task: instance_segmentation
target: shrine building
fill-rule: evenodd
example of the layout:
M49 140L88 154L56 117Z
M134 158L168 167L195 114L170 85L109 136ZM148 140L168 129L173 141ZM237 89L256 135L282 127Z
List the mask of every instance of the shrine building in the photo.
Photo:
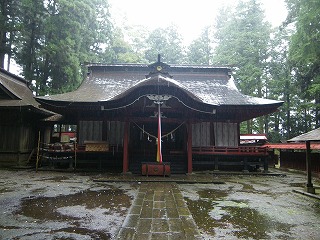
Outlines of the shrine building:
M160 61L160 56L158 61L151 65L137 64L88 64L88 72L86 78L78 89L72 92L36 98L41 107L61 115L45 121L43 129L42 142L47 143L77 141L75 147L77 166L96 163L96 167L106 171L113 169L123 172L140 173L142 164L146 162L156 162L160 126L162 162L170 164L171 173L190 173L195 170L212 170L235 169L248 170L262 166L267 171L267 149L261 146L240 146L240 123L244 121L275 112L284 102L247 96L238 91L234 83L230 68L224 67L200 66L168 65Z
M39 107L39 103L35 101L33 94L30 88L30 83L24 79L13 74L1 68L0 69L0 166L19 166L28 165L29 157L34 149L38 133L38 127L41 123L41 119L46 118L54 114L51 112Z

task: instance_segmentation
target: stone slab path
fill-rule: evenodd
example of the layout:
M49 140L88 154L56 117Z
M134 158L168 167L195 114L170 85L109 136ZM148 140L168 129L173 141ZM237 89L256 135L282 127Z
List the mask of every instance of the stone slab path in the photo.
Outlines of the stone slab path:
M153 240L153 239L160 240L164 239L169 240L177 239L181 240L186 239L202 239L199 231L176 183L166 183L149 182L145 183L141 183L139 191L121 228L117 236L117 239L144 240L144 239Z

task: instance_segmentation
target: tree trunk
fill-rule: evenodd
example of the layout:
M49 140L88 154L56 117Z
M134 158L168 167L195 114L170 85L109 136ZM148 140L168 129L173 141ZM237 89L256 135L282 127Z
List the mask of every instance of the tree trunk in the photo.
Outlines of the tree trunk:
M287 132L287 138L288 140L291 136L291 130L290 130L291 128L290 123L291 125L290 116L290 102L291 104L290 99L289 86L289 82L287 79L285 86L286 86L285 89L286 87L284 94L285 94L286 104L287 108L286 106L286 120L287 130L286 128Z
M264 123L265 121L264 126L264 132L267 136L268 135L269 129L269 116L265 116L264 119Z
M319 108L320 102L320 97L319 94L315 100L315 121L317 129L319 126L320 128L320 106Z
M0 26L2 26L0 29L0 67L3 68L4 68L5 59L5 55L7 52L7 45L6 47L7 41L7 31L6 27L8 18L8 10L7 8L8 4L8 0L2 0L1 3L1 15L0 20L1 18Z
M252 134L252 120L247 120L247 132L248 134Z

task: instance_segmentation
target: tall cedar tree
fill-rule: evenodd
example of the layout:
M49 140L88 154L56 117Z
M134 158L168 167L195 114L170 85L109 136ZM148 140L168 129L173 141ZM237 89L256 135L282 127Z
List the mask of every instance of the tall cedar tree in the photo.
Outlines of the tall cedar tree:
M188 63L204 65L208 65L211 64L212 60L212 37L210 33L210 27L205 27L199 37L193 41L191 43L188 48L188 55L187 53L188 59Z
M166 28L158 28L152 31L146 41L147 45L147 48L145 52L145 57L150 63L155 61L157 58L157 54L161 54L162 61L171 64L179 64L184 63L185 56L184 51L182 44L182 39L181 35L178 31L176 26L172 25Z
M274 142L279 142L283 139L288 139L294 136L295 133L294 122L292 118L294 118L294 114L298 112L299 102L297 98L296 84L292 79L290 67L288 63L288 55L289 41L292 31L289 29L281 27L281 28L274 29L271 40L269 53L270 57L268 61L268 72L269 80L267 83L266 89L268 89L268 98L277 99L284 101L283 107L277 112L271 115L270 126L271 130L268 136L269 141Z
M264 21L264 13L260 5L257 0L250 0L248 1L240 1L237 6L233 11L226 8L221 10L216 23L215 41L217 45L214 52L213 64L233 66L235 79L237 85L243 94L259 97L264 97L264 77L266 65L268 45L270 38L270 34L271 28L270 24ZM257 131L262 132L264 131L264 120L259 118ZM248 120L246 128L246 132L251 133L253 129L252 122Z
M42 95L50 93L59 93L68 91L77 88L83 77L82 74L81 63L89 61L97 61L101 52L103 52L102 46L110 44L111 24L109 21L108 2L104 0L52 0L48 1L40 0L21 0L21 19L22 29L19 33L17 40L17 49L16 60L23 68L23 74L27 79L36 81L36 90L37 95Z
M305 118L306 126L303 128L304 132L311 130L315 126L320 128L320 0L286 0L289 12L287 23L294 23L295 25L296 32L292 35L289 47L289 59L293 74L297 79L300 89L300 96L306 103L306 112L309 107L314 111L304 117L310 117L309 121Z
M13 49L12 48L16 33L19 29L19 20L17 16L19 16L18 9L18 0L1 0L0 3L0 67L3 68L7 67L8 71L10 67L10 60L13 53ZM5 66L5 56L7 56L7 66Z

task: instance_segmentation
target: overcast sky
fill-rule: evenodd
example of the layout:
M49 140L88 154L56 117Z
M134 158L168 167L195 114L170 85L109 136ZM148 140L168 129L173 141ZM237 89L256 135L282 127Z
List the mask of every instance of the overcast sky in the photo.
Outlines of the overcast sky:
M115 20L118 26L124 23L128 25L143 25L150 30L160 27L166 27L173 23L178 27L180 32L187 43L198 37L204 27L213 24L219 8L222 6L236 4L238 0L188 0L162 0L158 1L152 0L109 0L111 7L111 15ZM284 0L260 0L265 11L266 19L274 26L278 26L286 17L287 13Z

